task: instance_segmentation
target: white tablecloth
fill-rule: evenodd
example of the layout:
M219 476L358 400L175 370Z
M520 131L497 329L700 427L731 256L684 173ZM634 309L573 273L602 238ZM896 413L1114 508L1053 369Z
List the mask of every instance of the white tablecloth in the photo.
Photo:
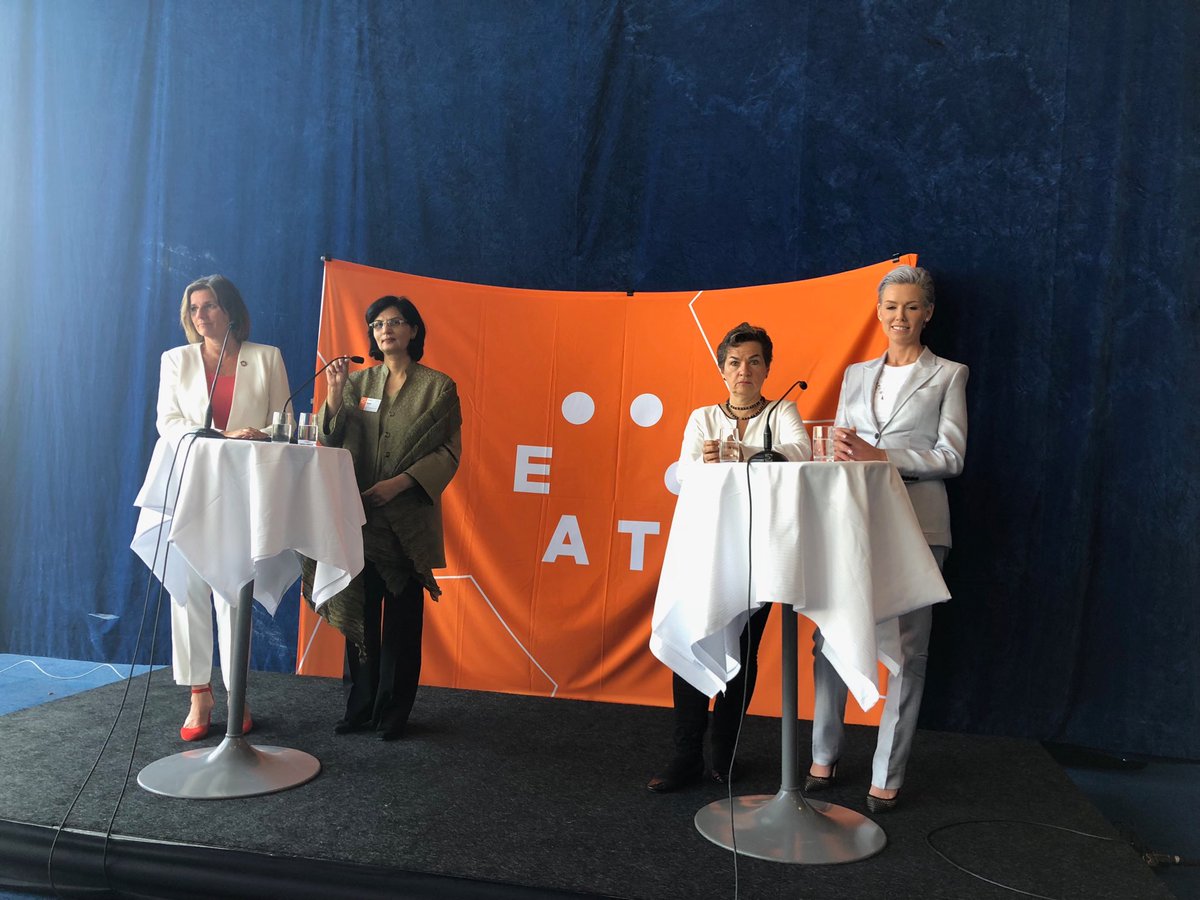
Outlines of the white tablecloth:
M681 473L681 489L670 530L655 605L650 646L656 657L709 697L721 690L740 668L739 635L751 611L769 602L787 603L816 623L826 638L824 651L864 710L878 703L877 658L894 671L895 616L950 598L940 571L924 539L900 476L889 463L807 463L691 465Z
M342 449L237 440L196 439L185 435L176 458L174 445L162 438L157 442L144 484L134 503L142 508L131 547L174 596L185 596L186 567L190 567L219 594L235 604L241 588L254 579L254 597L274 615L284 593L300 575L300 554L318 561L312 601L320 605L343 588L364 567L361 528L365 518L349 452Z

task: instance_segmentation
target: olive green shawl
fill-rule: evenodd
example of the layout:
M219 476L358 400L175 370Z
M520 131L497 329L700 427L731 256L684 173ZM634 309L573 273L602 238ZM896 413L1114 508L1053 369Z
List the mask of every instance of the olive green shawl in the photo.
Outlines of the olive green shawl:
M376 567L390 592L399 595L408 579L417 577L435 601L441 593L431 569L445 565L441 529L440 492L457 467L462 419L459 398L452 380L430 369L413 363L405 386L392 401L393 406L404 401L422 406L406 423L388 427L386 462L378 463L372 441L378 439L379 421L359 409L362 397L381 397L386 379L385 365L353 374L344 391L342 412L329 417L325 408L321 413L323 442L343 446L353 454L360 490L410 470L417 484L381 507L367 507L363 529L364 557ZM316 611L351 642L361 647L364 639L364 608L363 577L360 571L347 587L326 602ZM302 589L309 602L316 562L304 560ZM432 454L443 457L438 474L425 477Z

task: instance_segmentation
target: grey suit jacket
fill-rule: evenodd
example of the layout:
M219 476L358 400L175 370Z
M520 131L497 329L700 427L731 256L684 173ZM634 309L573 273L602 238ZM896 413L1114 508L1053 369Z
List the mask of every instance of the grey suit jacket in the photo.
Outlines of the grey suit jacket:
M262 430L270 424L272 413L281 410L289 395L288 381L282 357L278 348L244 341L239 350L232 403L226 430L250 427ZM168 350L162 354L156 423L160 435L173 440L203 425L208 403L208 391L201 351L201 343L197 342Z
M964 465L967 435L966 387L968 368L964 365L941 358L925 347L888 420L880 423L875 417L872 399L886 356L870 361L851 365L845 372L835 423L839 426L855 428L859 436L874 446L885 450L888 458L906 481L910 498L929 545L952 546L949 511L943 479L958 476Z

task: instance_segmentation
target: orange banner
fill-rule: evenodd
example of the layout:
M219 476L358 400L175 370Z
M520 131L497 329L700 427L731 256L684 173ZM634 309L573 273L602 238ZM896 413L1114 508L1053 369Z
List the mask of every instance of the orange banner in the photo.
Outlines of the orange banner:
M808 382L808 392L794 397L808 423L832 421L845 366L881 354L886 344L875 317L875 286L896 263L916 264L915 254L852 271L800 282L708 291L634 294L535 291L443 281L335 261L326 263L317 366L338 354L367 354L366 306L382 295L405 295L415 303L427 325L424 363L455 378L463 402L463 462L443 501L448 566L436 574L444 592L440 602L426 605L422 684L594 700L670 705L670 674L648 651L654 594L678 489L674 468L689 411L727 398L715 361L715 348L728 329L745 320L766 328L774 340L774 361L763 393L774 400L797 378ZM339 635L305 607L301 609L297 671L302 674L341 675L343 644ZM772 616L760 656L760 678L752 712L777 715L780 677L777 616ZM811 685L801 677L801 709L811 715ZM852 721L873 722L878 716L852 710ZM806 669L807 627L801 637L801 671ZM318 380L315 404L324 400L324 378Z

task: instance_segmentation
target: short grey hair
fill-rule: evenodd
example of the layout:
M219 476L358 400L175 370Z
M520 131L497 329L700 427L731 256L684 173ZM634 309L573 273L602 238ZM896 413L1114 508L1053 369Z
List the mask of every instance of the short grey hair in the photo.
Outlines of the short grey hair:
M907 265L901 265L893 269L880 281L877 292L878 298L876 303L881 303L885 288L891 285L906 285L911 284L919 286L922 292L922 298L926 306L933 307L935 303L935 290L933 278L926 269Z

